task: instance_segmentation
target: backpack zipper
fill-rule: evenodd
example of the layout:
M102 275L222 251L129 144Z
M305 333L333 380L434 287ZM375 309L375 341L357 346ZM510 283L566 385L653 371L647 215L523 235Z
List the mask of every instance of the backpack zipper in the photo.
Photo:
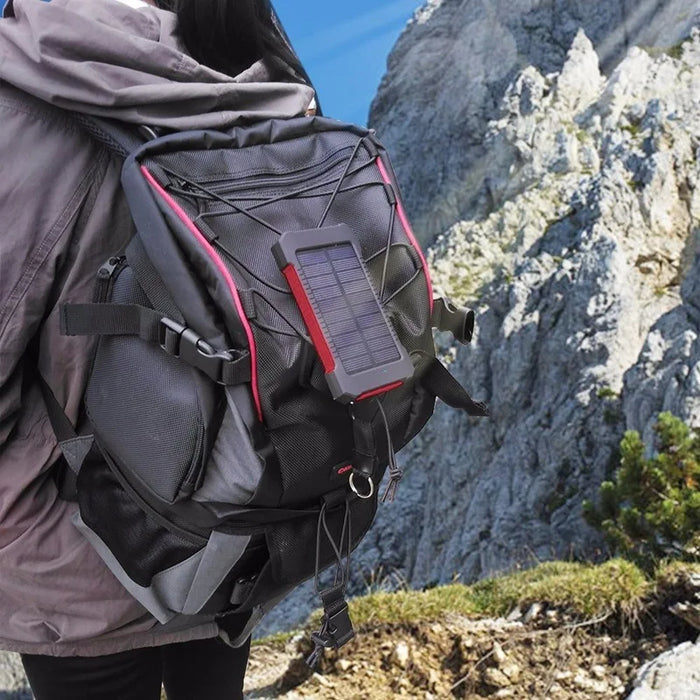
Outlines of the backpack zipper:
M122 487L131 497L138 507L165 529L195 545L204 546L208 542L208 538L183 527L160 513L138 490L133 487L127 478L123 473L115 458L106 450L100 449L110 470ZM100 442L99 436L96 434L98 446Z
M140 169L145 179L170 208L193 236L203 250L213 263L225 281L243 330L246 335L250 354L251 370L251 389L258 419L262 423L264 419L258 383L257 348L253 332L244 310L235 281L220 256L182 208L163 187L143 164Z
M112 257L99 268L97 274L97 282L94 297L94 303L103 303L108 301L115 280L118 274L125 265L127 256L121 255Z
M344 151L350 150L355 146L349 145L333 151L317 163L292 172L276 174L272 172L267 173L263 176L247 175L205 178L199 181L205 185L225 185L237 182L243 183L235 189L247 189L266 184L285 184L290 181L305 180L316 177L331 169L345 160L341 157L337 157Z
M198 487L203 478L204 474L203 455L202 455L204 439L204 428L200 426L197 433L197 438L194 452L195 458L191 463L187 472L179 488L176 499L191 496Z
M311 184L345 162L344 158L336 158L331 162L325 161L313 167L289 174L281 174L273 177L261 178L250 178L240 182L241 178L223 178L198 181L202 186L217 195L224 195L252 191L261 196L266 196L279 190L298 184ZM188 193L197 192L197 188L190 185L173 173L167 176L175 186ZM336 155L341 151L337 151L332 156ZM366 161L365 165L372 161Z

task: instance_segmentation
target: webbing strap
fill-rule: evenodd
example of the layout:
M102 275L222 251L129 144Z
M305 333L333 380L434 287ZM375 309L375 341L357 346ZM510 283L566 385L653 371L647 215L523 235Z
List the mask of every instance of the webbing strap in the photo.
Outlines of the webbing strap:
M471 416L488 416L489 412L485 403L472 400L468 393L438 359L432 358L420 380L424 387L451 407L463 410Z
M155 309L161 311L163 315L182 323L184 322L184 318L172 298L168 290L150 260L138 236L134 236L127 247L125 252L128 263L134 274L138 283Z
M317 517L319 513L319 508L300 509L253 507L236 507L228 506L225 523L219 529L225 532L230 532L234 533L255 531L260 526L264 528L273 523L283 523L305 517Z
M349 579L352 542L350 502L346 498L343 523L339 541L335 540L326 520L327 506L324 504L320 512L317 527L315 572L315 589L321 598L324 612L319 630L310 636L314 644L314 649L306 661L307 665L314 669L327 648L338 649L352 639L355 634L349 615L345 592ZM336 556L336 566L333 584L326 589L320 590L320 554L322 529ZM346 559L346 563L343 567L343 555Z
M475 315L474 311L464 308L454 306L450 300L445 298L439 298L434 300L433 311L431 321L431 325L435 328L441 331L448 331L452 333L457 341L463 344L471 342L473 336L475 321Z
M60 320L62 334L71 336L76 335L136 335L149 342L159 342L161 323L163 314L149 308L134 304L92 303L94 304L65 304L61 306Z
M147 139L136 134L137 125L129 125L111 120L73 111L72 116L92 137L101 143L117 156L124 159Z
M52 390L41 374L37 372L37 376L42 395L44 399L49 420L59 443L76 438L77 434L74 428L54 394Z
M352 420L353 442L353 452L352 461L354 473L358 473L366 478L371 477L374 472L377 456L377 447L374 433L373 422L378 410L374 402L362 401L350 405L349 412Z
M37 372L38 382L44 399L48 417L62 453L63 460L54 465L56 477L56 483L60 497L64 500L77 501L77 476L86 458L94 446L94 436L90 434L78 435L50 387L41 374Z
M162 313L150 308L134 304L93 303L89 304L65 304L61 306L61 332L65 335L135 335L148 342L157 343L163 350L203 372L216 382L225 385L235 385L251 381L252 375L249 350L228 350L217 352L211 345L191 329L171 319L164 317Z

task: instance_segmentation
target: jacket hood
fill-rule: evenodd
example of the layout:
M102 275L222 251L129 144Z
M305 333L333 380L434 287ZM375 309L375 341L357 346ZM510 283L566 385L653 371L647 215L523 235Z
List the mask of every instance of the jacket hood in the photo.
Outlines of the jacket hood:
M283 118L304 114L313 96L313 90L308 86L293 82L282 66L272 66L269 62L259 61L234 78L198 63L186 53L176 30L176 17L173 13L133 1L127 4L118 0L14 0L0 24L0 79L60 108L136 123L179 129L222 128L244 119Z

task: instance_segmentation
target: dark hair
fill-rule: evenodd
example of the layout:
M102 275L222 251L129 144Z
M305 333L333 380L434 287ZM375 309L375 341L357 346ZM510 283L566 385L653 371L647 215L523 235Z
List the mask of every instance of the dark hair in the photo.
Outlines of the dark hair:
M310 84L308 76L292 47L269 0L158 0L158 6L176 12L182 38L190 54L201 63L229 75L236 75L264 56L273 59L276 64L285 66L289 78Z

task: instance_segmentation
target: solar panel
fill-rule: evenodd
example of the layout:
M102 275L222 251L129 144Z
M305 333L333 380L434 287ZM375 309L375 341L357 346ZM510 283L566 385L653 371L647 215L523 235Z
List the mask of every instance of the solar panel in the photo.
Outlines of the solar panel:
M347 402L361 399L393 389L413 374L413 366L407 353L399 341L381 306L372 286L367 270L352 241L352 233L346 224L323 228L285 233L273 248L273 252L296 300L326 373L326 377L334 399Z

